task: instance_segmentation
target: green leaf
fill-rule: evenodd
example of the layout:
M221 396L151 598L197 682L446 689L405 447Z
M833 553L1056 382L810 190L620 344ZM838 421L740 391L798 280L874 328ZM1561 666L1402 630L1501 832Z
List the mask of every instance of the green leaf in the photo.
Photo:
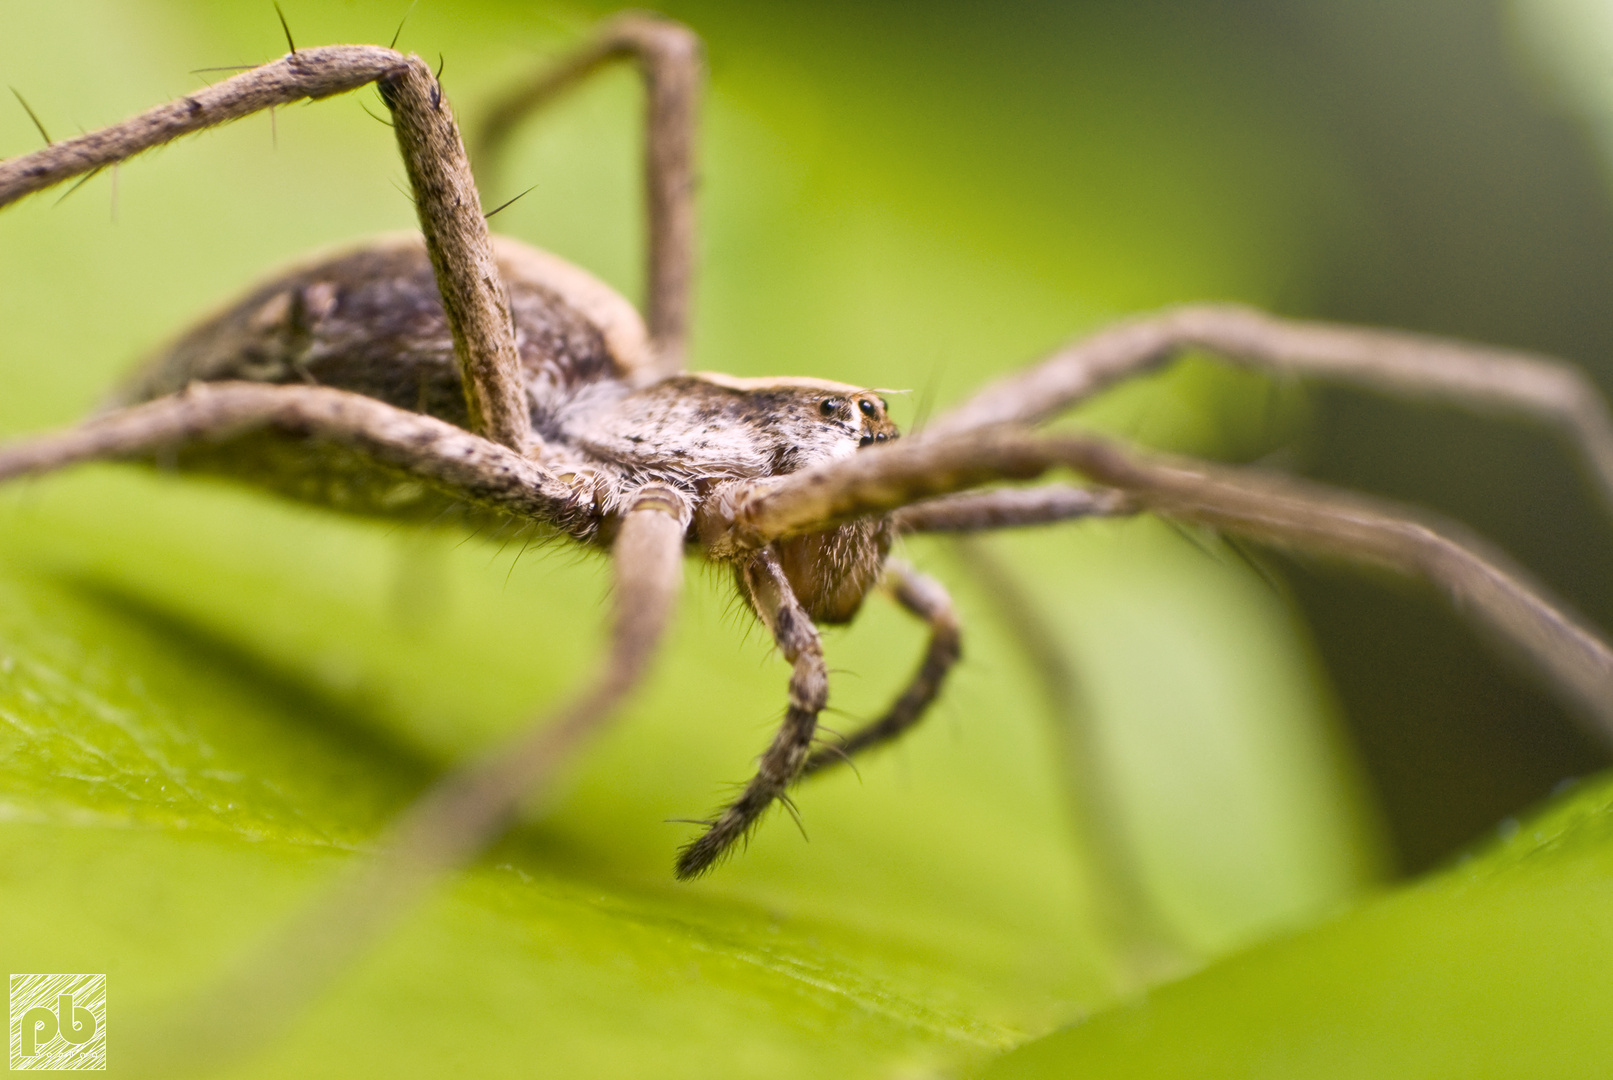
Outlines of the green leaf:
M1507 822L1508 839L1420 883L1403 888L1306 932L1250 950L1172 986L1017 1050L984 1072L988 1078L1095 1077L1502 1077L1579 1075L1613 1054L1607 1009L1613 986L1613 783L1602 778L1522 824Z

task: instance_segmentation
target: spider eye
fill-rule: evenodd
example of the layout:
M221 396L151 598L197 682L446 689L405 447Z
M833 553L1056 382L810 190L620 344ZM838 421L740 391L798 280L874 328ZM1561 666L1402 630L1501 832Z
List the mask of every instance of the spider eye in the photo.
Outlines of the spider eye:
M873 418L876 414L876 409L872 401L865 399L861 399L858 404L861 412L866 416Z
M837 398L827 398L820 402L820 411L823 416L828 417L832 417L838 413L843 404L842 400Z

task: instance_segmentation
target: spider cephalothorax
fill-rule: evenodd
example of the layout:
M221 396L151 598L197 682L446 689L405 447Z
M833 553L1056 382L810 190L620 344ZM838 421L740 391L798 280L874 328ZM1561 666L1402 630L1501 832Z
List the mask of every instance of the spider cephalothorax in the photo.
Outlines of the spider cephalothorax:
M636 483L652 477L688 490L698 506L735 483L782 476L844 458L858 450L898 437L882 397L864 388L809 378L741 379L710 373L665 378L639 390L596 390L568 412L563 428L569 444L620 469ZM879 515L781 541L776 549L785 576L807 614L818 622L845 622L852 618L876 581L894 535L887 519Z

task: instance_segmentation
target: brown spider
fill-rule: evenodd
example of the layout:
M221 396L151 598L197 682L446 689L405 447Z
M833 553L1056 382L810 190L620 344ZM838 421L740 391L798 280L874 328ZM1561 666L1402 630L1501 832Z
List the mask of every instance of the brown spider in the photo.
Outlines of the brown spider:
M530 522L610 552L617 576L612 641L600 672L575 699L494 755L451 773L399 820L380 856L321 911L319 941L375 925L436 875L472 858L499 834L527 793L547 783L640 680L667 624L686 553L732 568L740 593L793 666L786 717L747 786L679 853L678 877L706 872L800 779L899 736L923 716L959 655L959 627L943 587L887 555L901 532L965 532L1143 512L1428 578L1519 650L1604 738L1613 739L1613 651L1475 541L1391 507L1261 472L1145 457L1087 435L1037 435L1035 427L1116 382L1159 367L1189 347L1253 367L1301 374L1546 422L1570 438L1613 500L1613 425L1601 400L1580 373L1549 359L1386 331L1293 322L1234 307L1190 307L1116 326L991 386L902 441L877 391L810 378L742 379L683 370L692 284L694 147L701 72L699 42L686 28L648 15L623 15L604 24L586 46L511 94L493 112L476 149L490 163L518 121L603 65L627 57L641 66L648 95L646 167L649 230L646 316L582 270L510 239L490 236L452 111L427 63L384 47L336 46L300 50L129 120L0 164L0 206L194 132L265 109L376 84L391 113L424 235L387 238L283 272L180 338L125 385L113 408L70 429L0 447L0 480L97 460L157 461L232 476L335 509L419 521ZM849 621L876 586L930 626L930 643L916 675L884 715L832 745L813 749L829 686L817 625ZM1003 487L1058 470L1077 472L1090 486Z

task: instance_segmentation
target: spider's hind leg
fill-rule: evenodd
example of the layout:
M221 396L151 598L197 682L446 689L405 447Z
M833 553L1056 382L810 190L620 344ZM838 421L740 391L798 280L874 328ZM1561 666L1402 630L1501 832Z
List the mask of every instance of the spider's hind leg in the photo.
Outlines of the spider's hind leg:
M473 137L473 158L485 181L492 178L516 128L528 117L609 64L626 58L635 62L642 76L645 93L644 163L646 226L645 316L653 345L654 375L671 375L683 370L691 315L695 245L696 146L704 71L700 38L686 27L670 19L645 12L626 11L601 23L589 41L496 100Z
M920 666L902 693L882 716L851 733L838 744L816 751L806 762L802 774L811 774L850 760L851 756L894 740L918 723L939 693L949 671L961 658L961 630L951 598L939 582L894 559L887 564L882 584L903 608L924 621L930 628L930 641Z
M783 724L760 759L756 773L739 796L713 820L706 832L681 849L675 871L680 880L696 877L708 870L738 841L746 836L776 799L780 801L806 765L819 715L828 702L828 674L817 629L791 588L775 552L766 547L742 568L741 578L751 602L793 669L789 685L789 704Z
M88 461L167 461L231 473L298 496L293 477L244 474L275 443L287 454L276 460L317 460L334 454L353 465L356 479L391 476L402 482L413 481L446 497L508 517L551 524L580 536L591 534L598 524L590 502L553 472L499 444L435 418L403 410L364 395L326 387L224 382L195 384L178 393L97 416L72 427L0 445L0 481L45 474ZM346 510L373 511L375 507L343 506ZM245 448L245 457L233 457L231 448Z
M542 442L533 431L508 298L454 116L431 69L420 58L370 46L332 46L298 51L111 126L51 144L42 150L0 161L0 208L74 177L95 172L175 139L267 109L301 100L316 100L375 83L389 109L452 338L473 431L521 453Z

